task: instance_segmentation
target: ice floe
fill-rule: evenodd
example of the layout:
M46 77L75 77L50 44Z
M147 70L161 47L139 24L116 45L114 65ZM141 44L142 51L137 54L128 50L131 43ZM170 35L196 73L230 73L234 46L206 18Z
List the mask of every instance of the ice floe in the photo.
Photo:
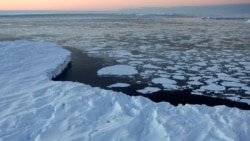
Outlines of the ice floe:
M127 65L113 65L115 66L110 66L102 68L99 70L97 72L98 75L115 75L119 76L126 75L133 75L138 74L138 72L135 67Z
M117 83L113 84L107 87L110 87L108 88L119 87L129 87L130 85L131 84L123 83Z
M179 80L185 80L186 79L185 76L178 75L174 75L173 78Z
M152 82L156 84L161 84L164 88L169 89L177 89L178 87L176 84L178 83L174 80L167 78L155 78L151 80L153 81Z
M145 87L144 89L138 90L136 91L143 94L148 94L160 91L162 89L155 87Z
M146 64L142 66L145 68L155 69L159 69L162 68L151 64Z
M187 83L190 85L199 85L197 86L202 85L204 84L196 80L193 81L188 81Z
M241 83L235 82L222 82L221 86L222 84L222 86L231 87L244 87L245 85Z
M215 91L216 92L225 90L227 89L223 86L212 83L211 84L203 86L201 86L200 90L203 91L207 91L205 90L211 91Z

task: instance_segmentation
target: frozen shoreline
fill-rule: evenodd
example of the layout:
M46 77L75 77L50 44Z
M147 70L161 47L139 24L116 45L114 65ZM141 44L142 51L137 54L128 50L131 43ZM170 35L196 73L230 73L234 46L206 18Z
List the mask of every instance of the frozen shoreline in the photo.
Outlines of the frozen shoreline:
M209 107L202 105L187 105L174 107L167 103L154 103L142 97L132 97L116 92L104 90L73 82L54 82L49 79L57 74L69 57L70 53L54 44L23 41L15 41L13 42L0 42L0 62L1 66L0 71L0 87L1 91L0 96L0 140L146 140L229 140L243 141L250 138L250 129L249 131L250 116L249 111L240 110L236 108L228 108L224 106Z

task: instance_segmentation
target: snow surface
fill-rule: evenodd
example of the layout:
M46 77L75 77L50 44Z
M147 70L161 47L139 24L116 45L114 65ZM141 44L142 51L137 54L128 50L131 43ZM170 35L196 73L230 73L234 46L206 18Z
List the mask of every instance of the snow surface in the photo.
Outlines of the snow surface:
M125 75L133 75L138 74L138 72L135 68L135 67L127 65L113 65L115 66L110 66L102 68L103 69L98 70L97 74L100 75L116 75L120 76Z
M21 41L12 41L10 42L0 42L0 125L0 140L33 140L37 141L42 140L91 140L95 141L100 140L132 140L136 141L140 140L147 141L155 140L159 141L178 140L222 140L247 141L250 137L250 111L246 111L235 108L230 108L223 106L209 107L202 105L180 105L175 107L165 102L159 103L154 103L147 99L142 97L131 97L121 93L94 88L83 84L72 82L55 82L50 79L59 74L65 67L70 60L70 53L54 44L37 42ZM161 82L174 82L165 79Z

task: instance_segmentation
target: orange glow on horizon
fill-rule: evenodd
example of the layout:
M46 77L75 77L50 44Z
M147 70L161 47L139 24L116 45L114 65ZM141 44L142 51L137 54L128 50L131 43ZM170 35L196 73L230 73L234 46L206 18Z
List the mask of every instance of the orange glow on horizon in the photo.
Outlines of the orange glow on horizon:
M0 3L0 10L115 10L127 8L149 7L165 7L186 6L208 5L224 4L243 3L250 3L250 1L248 0L212 0L208 1L194 0L177 0L173 1L159 0L100 0L47 0L39 0L41 1L35 0L1 0Z

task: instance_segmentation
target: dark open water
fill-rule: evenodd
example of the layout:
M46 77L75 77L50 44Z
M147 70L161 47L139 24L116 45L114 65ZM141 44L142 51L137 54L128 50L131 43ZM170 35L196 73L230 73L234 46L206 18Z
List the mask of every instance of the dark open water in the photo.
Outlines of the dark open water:
M72 61L62 74L52 80L59 81L69 81L78 82L91 85L91 86L98 87L105 89L110 89L118 92L122 92L128 95L133 96L141 96L146 97L155 102L168 102L173 105L176 106L180 104L197 104L201 105L204 104L208 106L213 106L224 105L230 107L236 107L245 110L250 110L250 105L245 103L237 102L225 99L217 98L210 97L201 95L195 95L191 94L191 89L176 91L165 91L161 90L161 91L150 94L142 94L137 92L136 90L142 89L149 84L144 83L140 84L133 83L129 78L117 77L101 77L97 75L97 71L105 65L105 61L100 58L90 57L86 54L85 54L80 50L73 48L67 47L63 47L68 50L72 52ZM125 83L132 84L128 87L118 88L108 88L107 86L117 83Z

